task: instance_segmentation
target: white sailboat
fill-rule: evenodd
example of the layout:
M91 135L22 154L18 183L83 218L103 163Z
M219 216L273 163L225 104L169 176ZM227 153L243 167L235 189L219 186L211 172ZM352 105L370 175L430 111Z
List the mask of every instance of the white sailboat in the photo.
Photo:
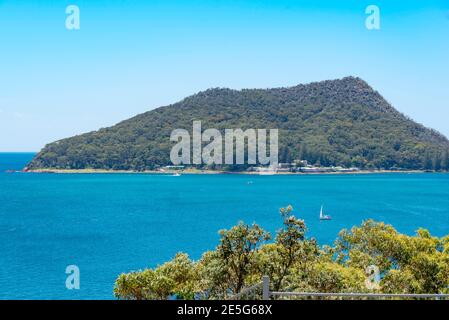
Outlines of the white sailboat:
M323 213L323 206L321 206L320 215L320 220L330 220L332 219L330 215L327 215Z

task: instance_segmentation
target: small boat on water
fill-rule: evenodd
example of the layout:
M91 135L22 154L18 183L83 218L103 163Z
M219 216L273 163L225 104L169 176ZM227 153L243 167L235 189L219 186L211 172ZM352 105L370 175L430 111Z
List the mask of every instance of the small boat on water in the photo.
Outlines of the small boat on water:
M172 175L177 177L182 175L179 173L175 173Z
M327 215L323 213L323 206L321 206L320 215L320 220L330 220L333 218L329 215Z

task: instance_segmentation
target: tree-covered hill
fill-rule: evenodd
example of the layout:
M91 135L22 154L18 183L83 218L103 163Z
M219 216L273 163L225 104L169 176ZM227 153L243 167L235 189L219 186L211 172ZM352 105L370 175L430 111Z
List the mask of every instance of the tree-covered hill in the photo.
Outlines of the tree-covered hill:
M322 165L338 165L368 168L447 169L449 165L448 160L449 141L442 135L415 122L397 111L376 91L360 78L348 77L342 79L319 82L287 88L234 90L226 89L210 89L186 98L178 103L155 109L119 123L111 127L50 143L38 153L27 169L86 169L147 170L159 165L170 165L170 150L175 143L169 141L172 129L182 128L192 132L192 120L201 120L203 128L231 129L236 128L254 128L279 129L280 162L288 162L295 159L304 159Z

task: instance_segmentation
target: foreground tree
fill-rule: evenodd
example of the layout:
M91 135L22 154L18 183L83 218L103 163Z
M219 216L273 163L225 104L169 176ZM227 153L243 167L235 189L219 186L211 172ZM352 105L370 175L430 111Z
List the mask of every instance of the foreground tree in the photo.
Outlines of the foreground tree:
M221 237L219 246L217 248L217 256L223 267L223 281L228 282L228 287L233 294L240 292L245 283L246 278L255 269L255 255L260 245L271 238L269 233L262 229L256 224L249 226L241 222L237 225L229 230L220 230Z
M120 299L166 299L170 297L186 299L222 299L240 292L245 287L260 282L262 275L270 276L272 291L349 292L420 293L449 293L449 235L443 238L432 237L427 230L419 229L414 237L398 233L391 225L370 220L363 222L361 226L341 231L334 245L320 248L314 239L306 239L306 224L292 214L293 207L280 208L284 226L277 232L274 242L264 243L271 238L269 233L256 224L248 225L242 222L230 229L220 231L220 241L216 250L205 252L199 261L192 261L186 254L178 253L173 260L152 269L120 275L116 281L114 289L115 296ZM367 286L368 272L373 267L379 271L380 282L373 287Z
M196 265L189 259L188 255L179 252L174 259L154 269L147 269L143 271L133 272L126 274L121 274L116 281L114 289L114 294L118 299L133 300L139 300L152 299L163 300L171 296L183 299L193 299L196 291L199 278Z
M351 231L343 230L336 244L335 252L338 256L338 261L341 265L358 268L363 270L372 265L376 265L384 276L381 282L382 291L390 293L434 293L447 292L449 285L449 256L445 246L447 246L446 240L431 236L427 230L420 229L415 236L408 236L397 232L392 226L368 220L359 227L353 227Z
M318 247L314 239L310 240L306 240L305 236L307 228L304 221L297 218L292 214L293 208L289 206L280 209L280 213L283 219L283 228L277 231L275 243L266 245L261 248L258 253L258 263L260 275L268 275L272 283L272 289L276 291L280 290L283 286L286 279L291 273L294 270L297 275L305 276L311 263L316 260L318 253Z

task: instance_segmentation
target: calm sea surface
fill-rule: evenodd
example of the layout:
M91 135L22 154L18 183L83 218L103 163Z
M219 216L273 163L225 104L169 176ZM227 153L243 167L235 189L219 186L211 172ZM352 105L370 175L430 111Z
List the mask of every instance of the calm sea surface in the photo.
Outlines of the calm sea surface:
M321 244L331 244L341 229L357 225L369 218L393 224L399 231L412 234L420 227L428 228L435 236L449 235L449 174L401 174L282 176L218 175L185 175L178 177L159 175L129 174L62 174L5 173L9 169L20 169L32 158L33 154L0 154L0 299L51 299L113 299L112 292L114 281L118 274L147 267L153 267L171 258L179 251L184 251L196 259L206 250L215 248L219 229L231 227L240 220L250 223L254 221L273 233L282 224L277 208L290 204L294 207L295 214L306 220L310 236L316 237ZM67 290L65 286L65 267L76 264L81 270L81 290ZM333 220L320 222L318 218L321 203L325 206L325 211L333 216Z

